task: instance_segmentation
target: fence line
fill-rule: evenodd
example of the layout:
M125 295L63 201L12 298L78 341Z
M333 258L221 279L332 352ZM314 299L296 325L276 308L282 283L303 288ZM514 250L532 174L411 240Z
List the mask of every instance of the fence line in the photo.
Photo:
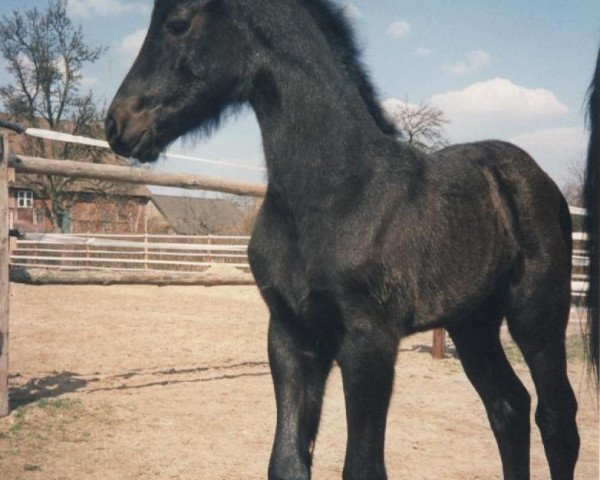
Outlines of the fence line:
M178 239L186 239L229 240L249 241L251 237L249 236L237 235L191 235L169 234L146 234L148 233L134 234L106 233L93 233L25 233L26 238L43 240L50 238L64 238L64 239L72 237L77 238L83 237L88 238L144 238L157 239L161 238Z
M82 253L87 255L96 254L103 254L110 255L108 254L121 255L137 255L142 254L145 252L127 251L118 252L120 251L102 250L81 250L83 249L76 250L54 249L40 249L35 247L33 248L19 248L20 251L28 251L48 253ZM203 256L203 254L194 253L172 252L161 252L159 253L149 253L151 254L164 256L191 257ZM210 257L223 258L247 258L247 255L241 254L228 254L210 253ZM11 253L11 264L13 259L18 259L22 255ZM36 254L35 259L42 259L47 258L44 256L37 256ZM102 257L94 257L97 258L104 258Z
M138 248L159 249L195 250L210 251L218 250L229 251L246 251L247 245L217 244L202 244L180 243L153 243L112 241L88 243L84 242L71 242L49 241L36 241L20 240L16 242L18 248L27 245L49 245L61 246L59 245L74 246L79 245L83 247L94 247L101 246L105 247Z
M148 270L135 271L131 270L108 269L104 268L90 271L64 269L58 270L51 270L44 268L25 268L14 266L10 272L10 278L13 282L41 285L53 284L66 285L114 285L118 284L137 285L199 285L203 286L244 285L254 285L254 280L251 274L240 272L224 275L219 272L215 273L208 271L200 275L196 273L184 272L172 272Z
M89 234L82 235L62 234L25 234L23 238L14 240L9 262L15 266L53 269L57 267L77 266L81 269L92 267L118 265L120 270L145 270L197 272L214 264L222 264L248 271L247 247L249 236L198 236L190 237L178 235L117 235L121 240L114 240L109 233L98 238ZM213 243L214 240L234 242L229 244Z
M192 272L217 264L223 264L249 271L246 249L249 236L201 236L125 234L26 234L24 239L17 240L11 255L11 264L16 266L55 269L98 269L107 268L111 265L121 264L115 269L121 271L169 271ZM572 275L572 298L577 301L586 295L589 286L586 273L574 271ZM589 263L587 251L583 249L575 249L572 259L574 269L585 270ZM213 240L236 242L231 244L204 243ZM574 239L581 236L574 232ZM115 241L115 237L125 239ZM167 240L162 242L156 240Z

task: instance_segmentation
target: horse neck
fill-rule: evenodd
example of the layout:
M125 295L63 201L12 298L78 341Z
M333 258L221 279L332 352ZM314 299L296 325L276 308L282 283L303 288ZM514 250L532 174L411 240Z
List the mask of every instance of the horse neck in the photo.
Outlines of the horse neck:
M331 65L324 64L320 66L311 65L308 72L303 68L274 68L266 70L258 78L255 91L251 99L261 130L269 180L269 188L296 205L318 203L326 197L330 197L358 178L367 178L390 157L379 153L397 145L393 139L381 131L370 114L356 87L347 80L344 74Z

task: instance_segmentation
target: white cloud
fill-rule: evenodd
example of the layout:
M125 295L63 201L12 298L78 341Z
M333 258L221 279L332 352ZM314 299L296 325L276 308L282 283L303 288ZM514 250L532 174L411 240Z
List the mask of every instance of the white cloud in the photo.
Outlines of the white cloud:
M462 90L437 94L431 97L429 101L445 112L452 118L457 115L498 115L506 117L555 116L567 113L568 109L556 96L553 92L540 88L528 88L517 85L507 79L499 78L472 84Z
M568 148L579 146L583 142L585 143L587 135L585 130L579 127L565 127L563 128L556 128L524 133L512 137L508 140L519 145L523 148L540 145L547 146L551 148L555 148L563 144Z
M411 30L411 25L406 21L402 20L398 20L393 22L388 26L387 33L395 38L400 38L406 36Z
M344 8L344 12L347 17L352 18L359 18L364 17L364 15L360 8L355 4L353 3L348 3Z
M452 64L444 65L443 69L457 75L463 75L477 70L489 64L491 60L491 56L488 52L481 50L474 50L465 54L465 58L458 61Z
M135 12L146 14L150 12L150 5L140 2L135 2L127 3L117 0L68 0L68 11L71 16L89 17L95 15L100 16L118 13Z
M433 52L431 49L424 47L417 47L419 48L415 49L415 55L421 57L425 57L430 56L434 53Z
M469 142L490 139L508 140L526 150L557 183L561 183L567 174L569 162L583 157L586 143L584 130L578 127L556 128L556 123L559 119L568 118L569 108L557 98L554 92L543 88L530 88L516 84L508 79L495 78L485 81L474 83L460 90L446 92L434 95L426 101L442 110L451 123L445 129L452 143Z
M126 36L122 41L119 48L120 53L128 60L133 60L137 55L142 45L146 35L147 29L143 28L132 33Z
M569 168L573 163L578 164L585 156L587 141L587 133L582 127L565 127L540 130L524 133L510 137L508 140L527 151L557 183L562 184L569 175Z

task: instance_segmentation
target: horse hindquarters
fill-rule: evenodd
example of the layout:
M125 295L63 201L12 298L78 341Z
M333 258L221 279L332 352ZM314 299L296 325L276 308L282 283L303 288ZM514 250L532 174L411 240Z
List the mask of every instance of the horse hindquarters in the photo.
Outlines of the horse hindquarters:
M567 376L565 344L566 329L569 318L571 295L571 257L572 253L571 222L567 204L556 186L525 153L503 171L504 180L512 194L516 231L520 249L520 260L515 267L509 284L506 311L507 323L511 334L521 350L530 370L538 396L538 402L535 419L541 433L552 480L572 480L579 449L579 438L575 419L577 403Z
M532 375L538 395L536 420L541 432L552 480L572 480L579 444L575 418L577 405L566 373L565 334L570 308L571 252L571 228L568 207L558 188L527 154L517 147L503 142L489 141L468 146L479 151L476 162L490 174L497 198L504 207L500 217L514 241L514 259L506 276L497 280L489 303L469 319L448 328L455 341L466 371L485 404L501 453L505 479L529 479L529 397L507 362L499 341L497 327L502 316L506 316L510 332L523 353ZM455 154L463 147L452 147Z

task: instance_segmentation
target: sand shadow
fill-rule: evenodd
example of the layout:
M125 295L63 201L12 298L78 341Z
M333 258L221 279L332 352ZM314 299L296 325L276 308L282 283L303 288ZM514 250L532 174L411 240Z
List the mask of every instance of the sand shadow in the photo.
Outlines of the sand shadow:
M202 382L212 382L216 381L240 379L241 378L256 377L271 376L270 371L264 372L251 372L236 374L226 374L203 378L196 378L181 380L165 380L134 385L121 385L113 387L101 387L89 390L89 393L104 391L109 391L132 390L140 389L159 386L169 386L181 384L190 384Z
M40 400L54 398L66 393L71 393L86 387L90 382L97 381L97 379L85 379L80 377L77 373L66 371L39 378L33 378L23 385L13 386L9 387L9 405L11 410L36 402ZM18 378L20 374L14 374L10 378Z
M253 377L270 375L268 368L268 363L260 361L248 361L235 364L181 368L173 367L154 370L135 370L128 372L109 375L102 375L98 373L92 375L66 371L62 372L55 372L44 377L32 378L22 385L11 385L9 389L9 404L11 410L45 399L51 399L67 393L73 393L83 389L90 393L100 391L139 389L148 387L225 380L247 377ZM116 386L102 387L101 383L107 381L130 380L136 377L147 377L152 376L162 377L158 380L135 385L128 385L124 383ZM207 374L214 373L215 375L184 379L168 379L174 376L182 375ZM260 368L259 372L226 373L229 371L247 367L256 369ZM14 381L22 376L18 373L9 376ZM100 384L94 388L88 388L93 383Z

